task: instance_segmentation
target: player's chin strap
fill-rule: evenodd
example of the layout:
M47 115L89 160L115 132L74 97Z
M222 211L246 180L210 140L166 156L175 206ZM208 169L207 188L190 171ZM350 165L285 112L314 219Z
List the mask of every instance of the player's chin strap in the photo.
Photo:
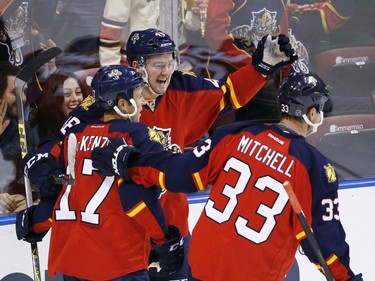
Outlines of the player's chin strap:
M156 93L152 88L148 80L148 73L146 69L145 65L142 65L141 67L142 71L146 74L144 75L146 76L142 77L146 87L150 90L152 94L159 96L160 95Z
M305 113L303 116L302 116L304 120L308 125L312 126L313 129L311 133L307 135L310 135L317 132L318 127L323 123L324 115L323 111L318 112L320 113L320 122L315 124L310 121L307 117Z
M113 108L117 114L126 119L130 119L132 117L137 114L138 110L135 100L132 97L129 101L134 108L134 109L133 113L130 113L126 114L122 113L118 107L116 106L113 107Z

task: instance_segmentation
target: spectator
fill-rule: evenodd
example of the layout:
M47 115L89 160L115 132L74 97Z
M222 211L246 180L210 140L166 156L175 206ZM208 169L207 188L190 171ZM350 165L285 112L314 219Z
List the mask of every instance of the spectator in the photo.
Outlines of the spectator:
M79 83L79 79L73 74L69 74L60 72L56 72L49 77L45 83L42 95L37 99L36 103L35 116L33 119L33 125L36 130L36 138L38 144L46 138L46 137L59 131L62 126L68 118L70 112L82 101L84 97Z
M317 2L316 1L300 0L295 1L290 1L286 7L288 11L289 19L289 26L293 37L296 38L296 44L305 48L304 60L313 62L315 55L321 50L330 46L330 33L338 30L350 19L353 14L355 1L351 0L329 0ZM316 71L315 70L310 62L310 70Z
M25 56L31 54L33 51L31 41L32 43L31 34L31 1L29 0L17 0L13 1L6 1L0 4L0 25L2 37L0 43L2 53L1 55L2 59L14 65L19 66L23 65Z
M99 53L101 66L117 64L127 64L125 45L128 40L130 34L135 30L139 30L151 28L158 28L159 24L159 0L106 0L100 31L100 44Z
M327 34L338 29L349 19L352 12L353 0L339 1L324 1L320 2L306 1L251 1L245 2L234 0L221 0L212 5L208 5L208 9L205 39L211 49L209 59L200 62L195 60L193 64L199 73L205 73L211 78L220 76L224 73L229 73L249 62L254 47L265 32L274 35L281 33L288 34L291 44L300 60L292 65L291 71L308 73L310 70L314 70L314 56L318 50L326 46L329 40ZM273 76L252 101L235 113L231 120L245 120L249 119L274 122L280 118L277 108L277 90L282 79L288 72ZM198 51L198 57L202 58ZM214 128L219 125L214 124Z
M329 36L330 40L330 45L336 47L351 45L352 46L375 45L375 32L373 28L371 28L375 23L375 19L372 15L375 10L375 2L371 0L358 0L354 1L353 13L350 14L350 18L344 22L340 28L331 31ZM350 38L349 43L347 38Z
M58 0L56 8L54 18L48 30L45 35L46 39L52 39L56 44L60 48L66 52L70 53L87 54L97 53L98 49L100 24L105 3L101 0L78 1L70 0Z
M126 180L130 178L139 184L149 186L156 184L162 188L176 192L194 192L212 186L208 200L192 234L189 258L193 277L203 281L226 281L269 280L282 281L292 264L299 243L312 263L319 264L302 227L288 200L288 196L283 185L286 181L290 182L319 244L324 258L335 280L340 281L362 281L362 274L355 275L350 267L349 247L345 240L345 232L339 218L338 181L334 168L326 157L306 142L306 136L315 132L323 120L323 106L329 95L327 87L320 78L311 74L295 73L286 78L280 87L279 104L281 119L279 123L270 125L262 124L254 125L244 122L229 125L219 129L201 146L181 155L177 155L166 152L142 154L133 147L126 145L93 149L93 166L103 173L119 175Z
M98 53L100 24L103 12L105 1L99 0L80 1L66 0L35 0L33 3L33 15L36 20L33 21L34 33L39 39L38 47L44 48L51 43L64 51L56 60L56 64L59 70L70 73L85 69L93 68L97 68L99 64L99 58Z
M208 68L210 78L217 78L232 72L241 67L249 63L252 54L257 44L264 35L269 34L271 35L288 34L288 20L285 8L284 1L280 0L276 1L250 1L243 4L242 1L233 0L218 0L220 1L209 2L208 6L205 39L211 51L210 64Z
M132 31L159 27L159 10L160 0L154 0L150 1L143 0L139 1L111 0L107 0L104 11L103 20L101 24L100 41L100 45L99 52L101 65L122 64L127 65L126 52L126 43ZM179 27L178 36L179 48L182 53L187 51L188 46L187 42L189 34L193 34L200 29L199 11L208 8L204 0L178 0L179 18ZM183 61L181 67L184 70L191 70L191 66L187 61Z
M10 63L13 61L12 54L12 47L11 42L7 29L3 20L1 16L0 17L0 61L5 61Z
M195 63L202 60L195 57L197 53L200 56L205 54L199 53L203 46L207 47L203 38L206 30L205 24L207 20L207 14L208 0L179 0L179 23L178 38L180 58L180 64L177 68L182 71L193 71L197 70ZM193 73L200 75L202 73L196 72Z
M19 67L12 65L7 62L0 62L0 165L1 169L0 192L0 212L5 213L11 213L26 207L25 188L24 186L23 173L20 166L21 155L20 137L18 131L17 111L15 85L15 77L19 71ZM25 122L25 128L27 139L28 150L33 152L34 144L31 128L27 122ZM25 93L23 96L23 102L27 101Z
M288 34L288 17L285 8L284 1L264 1L259 0L255 1L220 0L208 2L206 29L204 39L206 43L191 49L184 59L189 60L194 67L192 71L203 75L209 78L218 78L228 74L251 62L251 56L259 41L266 33L275 36L281 34ZM252 100L242 108L228 116L222 117L214 123L211 132L218 126L238 120L246 120L251 119L261 121L267 120L271 122L276 122L280 117L277 110L277 91L282 75L276 72L267 82L266 84ZM303 57L299 57L298 64L303 64Z

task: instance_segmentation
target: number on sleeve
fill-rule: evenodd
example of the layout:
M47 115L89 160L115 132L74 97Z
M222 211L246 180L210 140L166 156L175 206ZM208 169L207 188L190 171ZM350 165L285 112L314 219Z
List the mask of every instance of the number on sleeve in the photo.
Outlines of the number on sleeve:
M338 220L340 220L339 213L339 209L338 211L339 206L339 202L338 198L333 199L327 198L329 199L323 199L321 203L325 208L325 211L326 213L322 215L322 220L325 221L332 221L333 219Z

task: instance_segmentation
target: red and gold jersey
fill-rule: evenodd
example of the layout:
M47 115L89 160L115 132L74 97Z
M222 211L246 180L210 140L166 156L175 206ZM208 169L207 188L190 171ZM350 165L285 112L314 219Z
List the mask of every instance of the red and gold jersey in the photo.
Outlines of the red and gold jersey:
M265 79L255 72L252 66L250 65L220 81L216 80L210 80L200 77L196 77L186 73L176 72L172 75L171 83L166 92L160 98L156 99L156 106L153 112L147 105L143 109L140 121L158 132L161 137L166 149L176 152L182 152L185 145L192 143L204 135L212 125L221 111L226 111L236 109L247 103L258 91L265 82ZM185 194L172 193L168 192L162 198L162 203L168 223L176 225L185 237L188 232L188 202ZM249 83L245 83L249 78L254 79Z
M334 169L327 159L302 137L285 132L276 125L250 125L246 123L239 123L220 128L202 145L187 153L176 155L165 152L135 156L129 164L128 173L135 182L147 186L155 184L170 191L183 192L194 192L212 186L208 200L193 231L189 251L189 260L193 276L201 280L236 280L240 281L255 280L284 280L286 274L292 265L299 242L311 261L319 266L301 225L290 204L283 184L286 180L291 183L319 244L323 254L336 280L344 281L354 276L349 266L349 247L345 240L345 233L339 219L338 206L338 183Z
M110 137L121 137L127 144L136 146L143 151L163 151L161 144L151 138L154 134L151 129L140 123L133 123L117 120L110 123L82 124L74 127L70 132L74 132L77 139L77 147L74 167L75 171L75 185L64 185L54 207L48 266L49 273L52 277L58 272L71 276L89 280L111 280L128 273L146 269L148 265L150 235L157 241L165 241L165 235L167 228L163 216L156 216L163 214L159 205L160 212L153 212L146 202L153 202L158 204L159 193L154 190L149 194L136 192L139 188L130 183L125 183L116 176L101 176L92 166L91 153L94 148L106 146ZM67 154L66 136L61 146L60 160L63 156L66 164ZM130 206L128 202L135 203Z

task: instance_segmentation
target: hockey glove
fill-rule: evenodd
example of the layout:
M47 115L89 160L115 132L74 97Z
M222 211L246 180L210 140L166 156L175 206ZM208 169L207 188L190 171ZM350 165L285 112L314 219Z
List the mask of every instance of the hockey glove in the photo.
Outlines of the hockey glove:
M291 64L298 59L298 56L296 55L294 50L289 42L289 38L282 34L277 36L273 36L267 35L262 38L252 56L252 63L255 69L259 72L265 75L271 75L277 72L287 65Z
M18 240L22 240L26 241L30 243L34 243L42 241L43 237L45 236L48 231L39 234L32 231L32 219L34 211L37 206L34 205L21 211L17 213L16 220L16 233Z
M127 171L127 162L131 154L137 151L133 146L129 146L125 143L123 139L117 138L110 138L108 146L100 148L99 147L95 148L92 152L92 166L98 170L100 175L105 176L119 175L123 179L128 181L129 177Z
M184 253L183 238L178 228L173 225L168 226L169 233L167 237L168 240L160 246L157 246L152 240L151 242L152 250L150 254L149 265L148 269L150 276L155 278L168 276L174 273L180 269L183 263L184 259Z
M39 153L31 157L26 158L25 161L27 161L24 166L24 173L29 179L31 183L34 187L39 193L41 197L45 197L58 195L60 192L62 187L62 183L58 185L56 179L64 177L64 173L63 169L54 158L47 153Z

